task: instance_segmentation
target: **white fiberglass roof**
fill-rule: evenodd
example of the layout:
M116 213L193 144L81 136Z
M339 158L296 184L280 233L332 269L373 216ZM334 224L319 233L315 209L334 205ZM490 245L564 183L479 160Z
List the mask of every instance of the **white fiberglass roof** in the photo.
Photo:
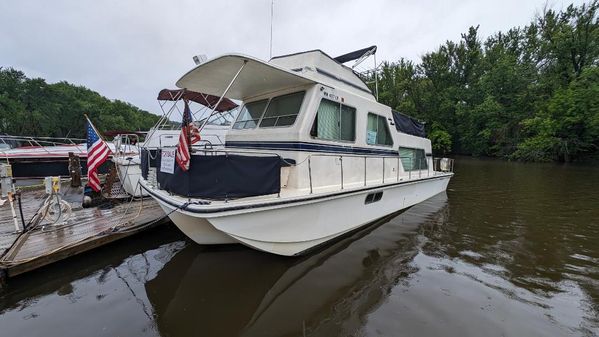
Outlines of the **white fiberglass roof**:
M247 56L236 54L231 54L219 57L202 64L187 73L178 80L176 86L217 96L222 95L231 81L245 62L245 66L226 94L227 99L246 100L267 93L316 83L315 81L278 66Z

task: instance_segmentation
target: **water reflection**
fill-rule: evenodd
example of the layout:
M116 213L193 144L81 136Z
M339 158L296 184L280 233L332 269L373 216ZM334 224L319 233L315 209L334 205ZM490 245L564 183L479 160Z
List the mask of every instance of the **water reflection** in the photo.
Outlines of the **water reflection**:
M599 170L583 166L527 165L494 161L460 159L457 163L457 173L448 191L401 214L393 215L304 257L288 258L261 253L239 246L205 248L189 242L174 228L163 228L14 280L0 292L0 331L2 336L196 336L481 336L599 336L599 207Z
M200 331L208 335L278 336L295 335L349 335L364 323L364 316L381 303L394 286L417 269L409 263L419 251L418 228L425 232L427 227L434 226L445 218L447 196L442 194L412 209L410 213L386 218L307 257L292 259L270 255L241 248L225 251L205 252L195 245L187 246L170 260L154 279L146 283L147 294L154 308L159 331L164 335L186 336Z

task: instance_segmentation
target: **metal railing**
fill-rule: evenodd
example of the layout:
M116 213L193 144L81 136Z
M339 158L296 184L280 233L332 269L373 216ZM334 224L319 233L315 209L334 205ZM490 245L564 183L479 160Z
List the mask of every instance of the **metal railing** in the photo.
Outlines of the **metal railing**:
M454 159L448 158L434 158L433 163L433 169L434 171L443 172L453 172L454 170Z
M130 154L131 147L134 146L136 150L135 152L139 153L140 148L139 135L135 134L131 134L119 134L113 139L113 143L115 147L115 156L122 155Z
M195 147L208 143L212 146L224 146L225 144L224 140L217 134L202 134L202 137L214 137L218 140L218 144L215 144L205 139L201 139L199 144L193 144L192 147L196 146ZM178 133L177 135L173 134L161 134L163 135L159 135L159 147L161 148L163 147L162 142L163 137L174 138L178 139ZM175 145L172 146L176 146L176 143Z
M358 158L364 158L364 178L363 182L364 186L367 186L368 180L368 159L382 159L382 164L381 169L382 173L381 178L381 183L385 185L385 174L386 160L397 160L396 173L395 181L400 182L400 162L403 158L409 160L409 170L402 166L404 168L404 172L408 172L408 179L412 180L412 171L417 170L418 172L419 178L421 178L423 169L426 165L428 178L430 175L430 166L428 163L426 158L421 158L418 163L418 167L414 168L411 157L379 156L357 155L345 155L323 154L309 154L307 160L308 166L310 193L313 193L312 165L311 162L313 157L331 157L338 158L340 162L340 189L343 190L345 186L344 181L343 157Z
M82 152L86 151L86 146L79 146L87 141L85 139L62 137L45 137L23 136L0 135L0 143L9 146L5 149L0 149L0 152L25 146L38 147L49 154L51 152L44 147L53 146L73 146L77 148L78 152Z
M256 151L242 151L226 149L196 148L194 153L203 153L203 155L217 155L221 154L250 155L273 156L277 157L283 162L292 167L298 167L306 162L308 171L308 178L310 194L314 194L314 184L312 175L313 167L313 158L318 157L325 157L338 158L340 167L339 174L340 191L346 188L344 168L343 162L344 158L364 158L364 178L363 183L366 187L368 183L368 159L379 159L382 161L381 174L381 183L385 184L386 180L385 171L386 163L390 160L397 161L396 172L396 176L393 180L397 182L401 181L400 168L400 162L404 173L408 173L408 180L412 180L412 171L418 171L418 178L422 178L424 173L426 178L431 176L431 168L427 158L419 158L418 165L414 167L412 157L390 156L355 155L347 154L343 155L320 153L314 153L310 154L299 163L293 163L289 162L279 154L274 152ZM432 174L434 175L436 171L449 172L453 172L453 159L445 158L433 158L433 169ZM435 170L435 163L439 162L444 159L449 163L450 171L444 170ZM403 164L403 160L408 160L407 169ZM150 161L148 157L148 166Z

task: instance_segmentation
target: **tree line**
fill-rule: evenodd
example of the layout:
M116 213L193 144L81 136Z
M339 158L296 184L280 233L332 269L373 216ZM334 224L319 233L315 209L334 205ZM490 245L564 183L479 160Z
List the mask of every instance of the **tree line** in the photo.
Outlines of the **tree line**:
M404 58L394 62L383 62L378 69L379 101L426 122L427 131L435 152L499 157L528 161L569 161L599 156L599 45L598 0L578 6L571 5L560 12L547 8L526 26L513 28L505 32L498 32L482 41L477 27L470 27L457 42L449 41L423 56L418 64ZM368 83L373 83L372 73Z
M21 71L10 68L0 68L0 134L6 134L24 136L40 136L86 138L86 123L83 113L87 114L99 131L118 130L126 130L133 131L150 129L155 123L159 117L120 100L110 100L85 87L62 82L51 84L40 78L29 78Z

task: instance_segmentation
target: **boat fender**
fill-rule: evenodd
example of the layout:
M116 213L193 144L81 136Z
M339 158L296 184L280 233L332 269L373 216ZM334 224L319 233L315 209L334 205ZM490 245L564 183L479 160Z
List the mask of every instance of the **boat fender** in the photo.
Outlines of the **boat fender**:
M84 207L88 208L87 207L91 206L92 202L92 198L89 196L85 195L83 199L83 207Z

